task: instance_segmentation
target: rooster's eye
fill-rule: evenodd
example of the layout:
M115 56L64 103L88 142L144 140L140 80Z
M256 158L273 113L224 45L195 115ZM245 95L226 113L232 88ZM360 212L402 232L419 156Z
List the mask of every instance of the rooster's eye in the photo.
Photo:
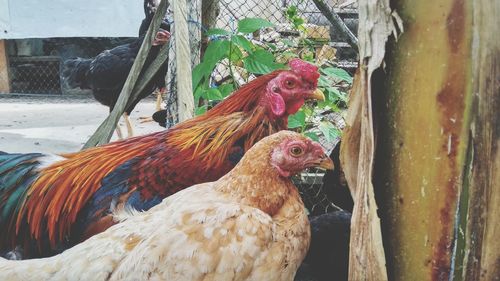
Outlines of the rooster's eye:
M290 154L291 152L292 156L297 156L295 157L302 155L303 151L302 148L298 146L295 146L290 149Z
M285 86L289 89L291 89L295 87L295 81L291 80L285 80Z

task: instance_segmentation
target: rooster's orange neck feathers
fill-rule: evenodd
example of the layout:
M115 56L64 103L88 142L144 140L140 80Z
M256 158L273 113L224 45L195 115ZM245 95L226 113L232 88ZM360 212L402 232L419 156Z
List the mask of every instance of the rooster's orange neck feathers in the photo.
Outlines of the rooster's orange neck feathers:
M268 108L265 100L267 83L279 75L283 71L275 71L275 72L262 76L250 82L239 89L233 94L205 114L179 124L170 130L171 134L166 138L169 145L175 146L183 150L194 147L195 149L192 157L204 162L206 166L219 165L228 158L229 151L238 140L245 138L244 149L246 151L255 143L264 137L287 127L287 118L279 119L270 118Z

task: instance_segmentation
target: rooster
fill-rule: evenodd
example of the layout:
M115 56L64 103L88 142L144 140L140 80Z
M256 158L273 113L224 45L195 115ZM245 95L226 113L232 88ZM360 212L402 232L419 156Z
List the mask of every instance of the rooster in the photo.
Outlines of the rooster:
M310 228L304 205L290 177L307 168L314 167L333 169L333 163L319 144L297 133L282 131L263 139L250 149L230 172L217 181L195 185L166 199L160 204L146 212L125 211L116 213L120 223L59 255L50 258L20 261L0 261L0 277L5 280L207 280L293 280L297 270L307 251L310 241Z
M140 32L140 37L130 43L118 46L110 50L106 50L102 52L93 59L86 59L80 58L65 60L62 75L63 80L72 88L90 89L97 101L106 106L112 111L116 103L144 39L145 34L155 12L149 11L150 7L146 5L150 1L145 1L145 8L146 17L141 25ZM148 96L156 89L165 87L165 77L167 70L166 62L151 80L149 84L144 88L137 98L130 106L126 108L123 117L126 124L129 137L133 135L133 131L129 116L139 101ZM170 34L167 30L169 27L167 22L163 21L156 35L149 53L144 64L144 69L151 64L158 54L161 48L170 39ZM116 131L120 139L123 138L119 125Z
M289 62L290 70L281 70L259 77L245 85L206 113L181 123L168 130L116 142L75 153L58 156L44 155L39 153L23 154L4 154L0 156L0 250L11 250L18 245L22 245L24 257L36 257L52 255L106 229L115 223L111 214L113 208L123 207L146 210L159 203L163 198L194 184L217 180L237 164L243 153L259 140L275 132L286 129L288 116L297 112L306 99L324 99L324 95L316 88L319 76L317 67L297 59Z

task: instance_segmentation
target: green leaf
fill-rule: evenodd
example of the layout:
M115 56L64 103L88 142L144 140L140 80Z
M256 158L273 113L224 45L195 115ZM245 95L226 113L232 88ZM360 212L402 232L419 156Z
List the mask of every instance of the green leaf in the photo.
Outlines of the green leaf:
M204 97L209 100L221 100L224 98L222 94L219 90L218 88L210 88L204 93Z
M274 25L270 22L264 19L258 18L247 18L240 20L238 23L238 32L245 33L252 33L262 28L269 27L273 26Z
M267 45L271 51L276 51L277 49L276 45L271 43L268 43Z
M312 107L307 104L306 103L303 107L302 105L301 111L302 111L307 115L305 116L309 116L309 117L313 115L314 113L314 111Z
M305 22L303 18L295 17L297 18L293 18L293 25L297 28L303 24L305 23L303 22Z
M332 86L333 83L329 80L328 81L327 76L321 75L318 80L318 86L321 87L327 88Z
M210 69L210 66L206 63L202 62L194 67L192 71L192 81L193 89L195 89L199 88L200 84L203 80L204 78L209 76L214 68Z
M224 98L231 94L234 90L234 88L233 84L224 84L220 86L219 85L219 90Z
M304 52L302 55L302 59L308 62L314 62L314 53L312 52Z
M330 92L332 96L333 97L331 97L333 101L335 101L339 100L344 102L347 103L347 97L346 93L342 92L337 88L336 87L332 87L330 88Z
M297 16L297 7L295 6L289 6L287 10L286 9L286 13L287 17L291 19L292 18L296 16Z
M228 35L232 34L228 31L223 29L217 28L212 28L214 29L210 29L206 32L206 36L219 35Z
M306 115L303 111L298 111L298 112L288 117L288 128L292 129L293 128L297 128L302 127L305 125L305 121Z
M297 46L296 42L293 41L289 39L283 39L281 42L287 46L290 47L297 47ZM297 53L296 55L295 53L295 57L298 57Z
M229 49L230 43L228 40L214 40L216 41L211 41L208 45L204 54L203 61L209 64L210 65L214 65L221 60L227 55Z
M204 106L197 107L195 110L195 115L197 116L203 114L207 111L207 105L202 105Z
M273 54L263 49L259 49L249 55L243 59L244 65L247 70L252 73L259 74L266 74L278 69L282 69L285 65L274 62L275 58L274 58Z
M297 47L297 43L289 39L284 39L280 41L288 47ZM295 55L297 57L298 57L296 53Z
M195 101L198 101L199 99L199 98L203 97L205 90L206 89L202 89L204 88L200 86L196 88L195 87L194 94Z
M330 68L325 68L321 70L323 73L334 78L338 80L345 81L349 83L352 83L353 78L351 76L348 72L342 69L333 67L328 67Z
M281 56L287 61L292 58L296 58L299 56L296 53L288 51L284 51L286 52L281 53Z
M228 54L228 56L232 63L233 62L238 62L242 60L243 56L243 54L237 45L233 44L232 45L230 51Z
M230 42L227 40L214 40L216 41L211 41L208 45L201 63L194 67L192 74L192 84L194 89L200 86L200 82L201 83L208 80L218 62L227 56L228 51Z
M323 134L328 142L331 142L338 138L341 134L340 130L335 127L331 122L325 121L321 121L318 127L319 129Z
M243 49L248 52L252 52L255 47L253 43L252 43L242 35L233 35L231 38L232 42L237 45Z
M303 134L308 137L314 141L319 141L319 137L316 133L312 132L307 132Z

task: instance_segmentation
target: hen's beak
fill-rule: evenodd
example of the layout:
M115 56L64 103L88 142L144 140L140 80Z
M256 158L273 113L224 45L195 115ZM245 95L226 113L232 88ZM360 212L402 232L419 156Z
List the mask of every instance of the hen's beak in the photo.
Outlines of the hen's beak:
M321 90L317 88L315 91L310 94L306 96L306 99L312 99L320 101L325 101L325 96Z
M334 168L334 164L331 158L324 154L320 162L319 163L318 167L327 170L333 170Z

